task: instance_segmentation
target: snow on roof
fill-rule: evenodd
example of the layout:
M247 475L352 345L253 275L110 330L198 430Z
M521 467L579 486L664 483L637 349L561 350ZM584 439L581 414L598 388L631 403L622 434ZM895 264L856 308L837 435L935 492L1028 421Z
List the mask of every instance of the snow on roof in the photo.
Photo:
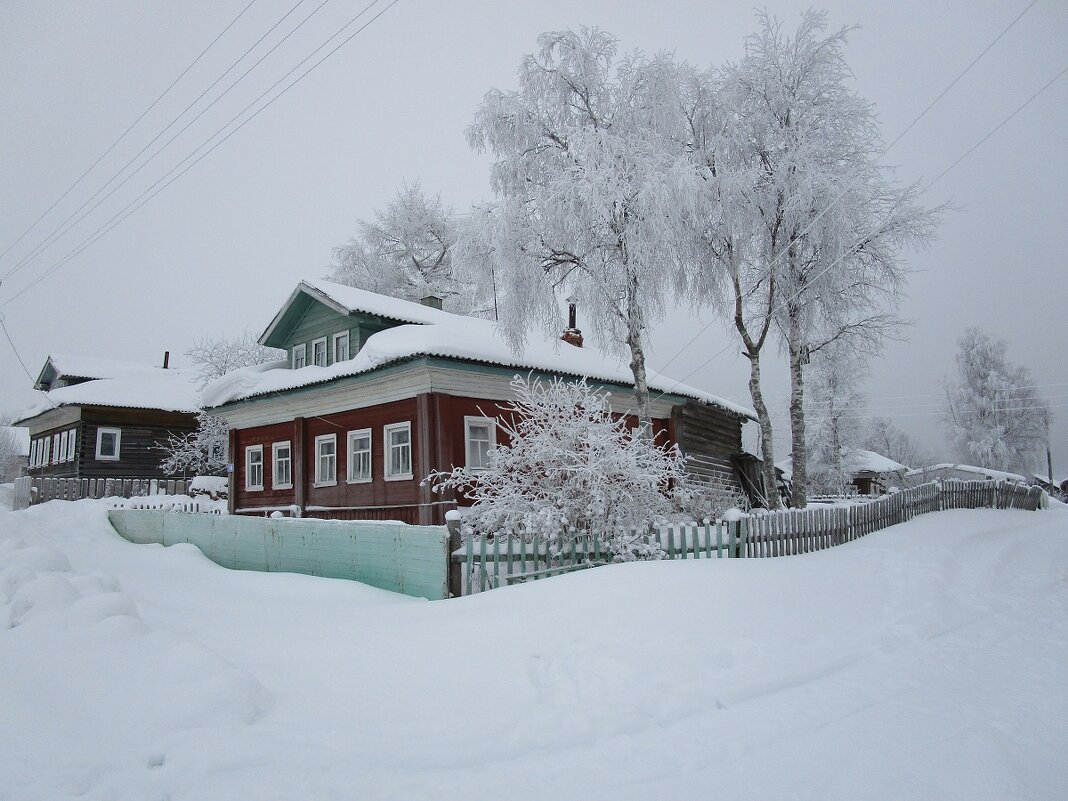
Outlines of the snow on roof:
M908 471L907 467L874 451L859 449L854 452L851 465L857 472L887 473L902 471Z
M219 406L229 402L330 381L338 378L366 373L396 362L422 356L453 358L524 370L536 370L626 385L633 385L632 373L624 364L603 355L596 348L578 348L555 339L530 338L521 354L514 353L492 321L453 314L407 301L388 297L323 280L306 280L301 284L325 295L344 308L415 323L398 326L373 334L353 358L327 367L308 366L294 371L277 363L236 371L215 381L204 389L203 402L206 407ZM746 407L671 379L649 369L648 382L651 390L693 398L755 420L755 413Z
M16 419L25 420L34 417L54 407L73 405L82 406L103 406L185 412L196 412L199 407L199 390L195 371L175 369L149 368L140 365L141 371L121 377L99 379L40 393L39 400L19 413Z
M368 291L322 279L305 279L301 283L322 294L349 312L362 312L403 322L423 324L445 323L460 316L421 304Z
M847 468L853 472L891 473L901 471L908 471L907 467L876 452L862 449L857 449L852 451L847 461ZM787 480L792 479L792 457L788 457L774 464L779 469Z
M48 359L59 375L95 379L118 378L142 374L160 369L155 367L139 363L95 357L77 356L66 354L51 354Z
M972 474L990 479L1015 481L1026 483L1025 477L1019 474L971 465L961 464L942 463L931 466L907 471L906 476L910 477L935 472L952 470Z
M17 448L17 455L22 456L28 456L30 452L30 435L29 428L21 426L0 426L0 437L9 436L13 438Z

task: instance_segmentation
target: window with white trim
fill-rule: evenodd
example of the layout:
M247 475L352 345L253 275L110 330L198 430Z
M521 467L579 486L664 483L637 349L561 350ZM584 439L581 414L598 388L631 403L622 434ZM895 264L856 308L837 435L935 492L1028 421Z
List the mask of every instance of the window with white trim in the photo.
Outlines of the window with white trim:
M272 443L272 489L287 489L292 487L292 450L290 441Z
M40 443L40 439L34 439L31 444L30 463L30 468L36 467L38 463L37 461L38 457Z
M349 332L345 331L340 333L334 334L332 339L333 349L333 359L334 363L349 360Z
M246 469L245 473L247 490L262 490L264 485L263 445L246 446Z
M391 424L384 427L385 456L385 480L399 480L412 478L411 422Z
M68 432L66 459L68 461L76 461L76 451L77 429L70 429Z
M65 461L66 457L68 431L65 430L56 435L56 446L53 455L53 464L58 464Z
M466 465L469 469L480 470L488 468L490 452L496 445L496 422L493 418L473 416L465 416L465 453Z
M307 350L306 344L301 344L292 346L292 369L298 369L306 366Z
M331 486L336 485L336 465L337 461L336 444L336 434L327 434L315 437L315 450L316 456L314 485L319 486Z
M96 454L96 459L104 461L116 461L120 459L121 437L121 429L101 427L97 429Z
M348 474L347 479L348 483L360 483L372 481L371 461L372 457L371 444L371 429L363 429L348 432Z
M327 339L323 337L312 342L312 347L313 365L323 367L327 366Z

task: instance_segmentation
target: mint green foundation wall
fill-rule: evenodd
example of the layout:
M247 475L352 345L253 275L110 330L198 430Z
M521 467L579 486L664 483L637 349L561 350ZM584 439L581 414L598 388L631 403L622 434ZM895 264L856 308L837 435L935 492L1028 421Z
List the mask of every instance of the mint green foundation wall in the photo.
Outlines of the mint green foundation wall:
M185 542L196 546L212 561L228 569L299 573L324 577L348 579L411 596L436 600L448 597L448 532L445 527L285 518L278 519L138 510L109 510L110 523L122 537L136 544L158 543L166 546Z

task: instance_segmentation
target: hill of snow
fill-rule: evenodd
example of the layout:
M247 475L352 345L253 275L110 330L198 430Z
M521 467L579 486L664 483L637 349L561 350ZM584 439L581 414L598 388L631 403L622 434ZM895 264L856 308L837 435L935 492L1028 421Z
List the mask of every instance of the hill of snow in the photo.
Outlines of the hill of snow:
M451 601L425 602L347 582L292 575L231 572L212 564L191 546L132 546L109 530L103 502L82 501L0 512L0 795L5 799L465 799L968 799L1047 799L1068 797L1068 684L1068 512L1061 505L1047 512L964 510L934 514L820 553L778 559L643 563L613 566Z

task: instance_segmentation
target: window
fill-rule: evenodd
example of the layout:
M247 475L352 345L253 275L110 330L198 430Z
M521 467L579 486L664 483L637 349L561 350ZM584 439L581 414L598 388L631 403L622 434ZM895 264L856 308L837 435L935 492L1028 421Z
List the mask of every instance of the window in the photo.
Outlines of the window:
M68 431L67 448L66 457L67 461L73 461L77 459L76 450L77 429L72 429Z
M292 462L291 443L287 441L273 443L272 448L273 460L272 487L276 489L287 489L292 487Z
M97 460L104 460L117 461L119 458L121 442L121 430L113 428L97 428L96 457Z
M386 465L386 480L412 479L411 442L411 426L410 422L401 423L384 426L386 449L385 457Z
M325 367L327 363L327 358L326 337L312 341L313 363L316 366Z
M31 444L30 467L36 467L38 463L37 461L38 457L40 443L40 439L34 439Z
M348 432L348 483L370 482L372 478L371 463L371 429L365 429Z
M347 331L333 335L333 359L334 363L349 360L349 334Z
M319 435L315 439L316 457L314 486L332 486L336 484L336 434Z
M298 369L304 367L306 364L306 343L293 346L292 351L292 365L293 369Z
M64 431L56 435L56 447L54 448L53 459L53 464L58 464L66 460L66 456L68 432Z
M263 445L246 446L246 489L251 490L263 490Z
M465 416L465 444L466 466L471 469L485 469L489 467L489 458L490 452L496 445L496 423L493 418Z

